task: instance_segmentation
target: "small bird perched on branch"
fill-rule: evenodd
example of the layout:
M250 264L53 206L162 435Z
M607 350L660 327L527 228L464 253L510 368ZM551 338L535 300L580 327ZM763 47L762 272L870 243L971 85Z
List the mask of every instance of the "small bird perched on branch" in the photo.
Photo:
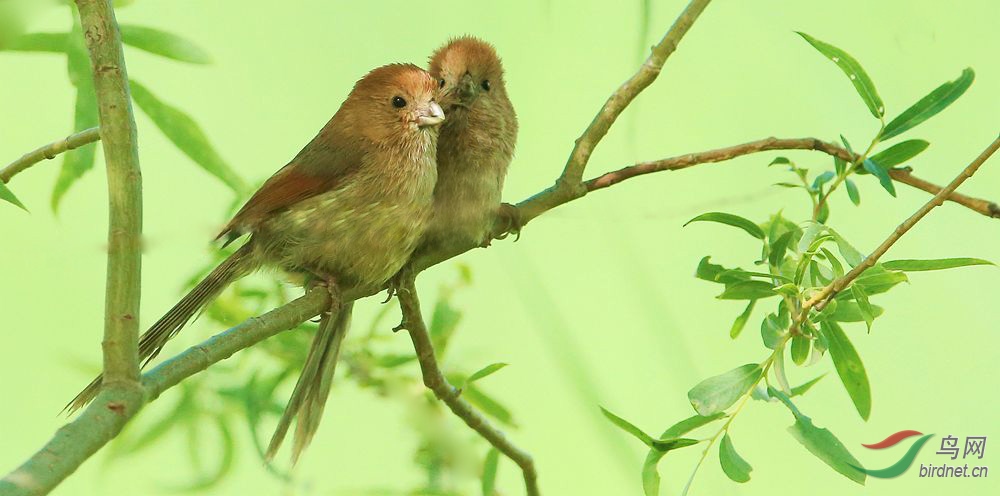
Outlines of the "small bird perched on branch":
M446 118L435 100L438 84L426 71L412 64L391 64L373 70L358 81L345 101L319 134L256 192L219 234L227 244L249 233L248 241L199 283L141 337L138 351L144 367L183 326L231 283L264 265L312 276L335 292L338 286L381 286L403 266L416 246L432 213L432 195L436 179L436 153L439 124ZM298 417L294 457L305 447L317 426L353 303L347 302L336 316L325 315L286 415ZM98 392L102 380L99 376L66 407L71 412L87 404Z
M434 194L434 212L419 250L458 244L488 245L491 239L520 229L517 211L511 204L501 204L501 193L508 167L513 157L518 127L515 111L508 97L502 63L493 46L475 37L465 36L451 40L431 54L428 71L438 82L441 103L448 119L442 126L438 144L438 180Z

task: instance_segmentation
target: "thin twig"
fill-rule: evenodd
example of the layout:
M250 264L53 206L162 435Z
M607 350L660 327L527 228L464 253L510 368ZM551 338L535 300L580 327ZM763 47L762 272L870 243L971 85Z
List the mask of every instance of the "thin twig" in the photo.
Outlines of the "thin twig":
M141 183L135 122L133 115L120 33L111 0L77 0L82 30L90 54L108 182L109 207L108 261L106 286L103 384L107 386L120 381L137 382L139 378L137 350L140 297L142 210Z
M652 47L651 53L636 74L623 83L608 99L584 132L577 140L558 182L562 187L577 188L582 179L585 168L595 147L606 134L618 117L637 95L652 83L658 76L665 62L676 49L677 45L710 2L710 0L692 0L680 15L659 43Z
M61 140L46 145L26 154L17 160L0 170L0 181L6 183L10 181L12 177L43 160L54 159L57 155L100 140L100 128L91 128L69 136Z
M818 292L813 295L803 304L798 321L802 322L807 317L810 310L815 307L819 310L831 298L850 284L866 270L871 267L905 234L918 222L932 210L943 203L947 197L976 172L990 156L1000 148L1000 137L998 137L950 183L939 191L936 195L896 228L871 254L849 272L843 276L835 280Z
M798 138L784 139L771 137L733 146L640 163L600 175L584 183L588 192L606 188L630 178L655 172L680 170L702 164L726 161L740 156L767 151L780 150L810 150L817 151L840 158L849 163L853 163L859 156L837 145L814 138ZM988 217L1000 218L1000 207L995 203L953 192L945 199L959 204ZM933 194L940 192L942 188L927 181L916 177L908 169L891 169L888 174L896 181Z
M403 317L403 328L407 329L413 344L421 370L424 384L436 397L447 405L451 411L490 443L494 447L513 461L522 469L527 496L538 496L537 475L532 457L509 441L502 431L492 426L486 418L460 397L461 392L449 383L441 371L436 360L432 343L423 320L413 277L405 277L397 294Z

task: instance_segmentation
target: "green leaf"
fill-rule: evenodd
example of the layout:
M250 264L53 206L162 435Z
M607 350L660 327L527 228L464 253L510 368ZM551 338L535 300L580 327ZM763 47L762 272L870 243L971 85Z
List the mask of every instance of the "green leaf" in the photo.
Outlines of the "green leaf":
M784 259L788 247L792 238L793 233L789 231L781 235L770 244L768 259L769 264L776 267L779 267Z
M475 372L468 377L465 382L466 385L486 377L494 373L507 366L507 363L498 362L489 365Z
M833 235L839 251L844 259L849 264L854 267L861 263L866 258L842 236L836 231L831 228L828 228L830 233Z
M10 45L5 48L5 50L31 52L43 52L66 53L68 46L70 33L28 33L15 38Z
M775 349L781 343L787 331L787 327L776 314L771 313L762 320L761 325L761 335L763 342L768 349Z
M909 259L897 260L884 262L882 265L885 269L905 271L924 271L948 269L967 266L986 265L996 265L986 260L975 258L947 258L945 259L929 259L925 260Z
M245 183L216 151L200 127L190 116L173 106L166 104L151 93L144 85L132 80L130 82L133 100L150 118L171 142L190 158L208 172L219 179L239 195L247 189Z
M855 284L862 285L867 295L873 295L883 293L888 291L899 283L908 281L908 278L904 272L886 270L883 264L878 264L866 270L855 280Z
M483 473L481 482L482 496L493 496L495 493L495 485L497 473L499 457L499 451L495 448L490 448L484 460Z
M818 191L823 185L832 180L835 176L834 172L830 171L826 171L816 176L811 186L814 191Z
M864 485L866 474L855 467L862 465L828 429L816 427L810 418L799 411L787 396L779 391L769 388L768 392L781 401L791 410L796 419L794 424L788 428L789 433L815 456L842 475L859 484Z
M835 166L835 171L838 176L843 175L845 172L847 167L847 163L842 159L834 154L833 158Z
M878 178L881 186L895 198L896 194L893 182L886 168L869 158L864 160L862 168Z
M650 449L643 464L642 471L642 479L645 496L659 496L660 478L657 469L658 462L666 455L666 451L662 451L655 449ZM678 422L667 429L661 434L661 439L666 439L677 438L695 429L724 417L724 413L718 413L711 416L706 416L696 415Z
M709 416L723 411L732 405L742 396L748 392L761 377L762 370L759 364L747 364L720 375L703 380L688 392L688 397L696 412L703 416Z
M851 290L858 305L858 308L862 317L865 322L867 327L870 332L873 321L875 317L873 309L862 286L855 284L851 286Z
M739 483L744 483L750 481L750 473L753 467L741 457L736 451L728 432L727 432L720 443L719 452L720 463L723 471L732 481Z
M860 194L855 183L850 179L845 179L846 190L850 199L852 203L859 206L861 201Z
M756 238L762 240L765 238L764 231L755 223L745 218L731 214L719 212L711 212L699 215L684 224L686 226L692 223L701 221L716 222L739 228Z
M781 156L775 158L767 165L770 166L778 164L791 165L792 165L792 163L788 158Z
M809 390L825 376L825 373L811 380L798 386L791 388L791 397L799 396L805 394Z
M731 339L736 339L743 329L752 313L752 311L756 303L756 300L750 300L744 311L736 318L731 327L730 334Z
M8 202L26 211L28 210L24 205L4 183L0 179L0 200Z
M633 424L602 407L599 408L607 419L620 428L638 439L649 447L653 447L653 438L649 435Z
M827 322L821 322L821 329L828 342L829 351L839 376L860 415L864 420L868 420L871 410L871 391L867 375L864 366L853 345L837 323Z
M673 438L669 439L653 439L651 447L655 450L666 453L673 450L698 444L700 441L695 439L683 438Z
M207 64L212 61L210 56L202 49L190 41L174 34L153 28L141 26L122 24L121 29L122 41L128 45L157 55L183 62L198 64Z
M74 108L74 133L99 126L98 108L87 49L83 44L83 35L78 23L74 18L73 34L67 44L67 67L70 80L77 90ZM61 169L53 189L51 204L53 211L57 212L62 199L72 185L94 166L95 161L96 147L88 145L64 153Z
M829 264L830 264L835 278L842 277L845 273L844 269L842 265L838 259L828 249L824 247L821 251Z
M881 118L884 114L884 105L876 90L874 85L870 78L858 62L846 52L832 45L816 39L805 33L796 32L801 36L811 45L821 53L831 59L847 76L874 117Z
M795 335L791 341L790 352L793 363L800 365L804 364L807 360L811 345L810 339L800 335Z
M471 404L485 413L493 417L501 423L512 427L516 425L510 411L498 401L485 393L474 384L469 384L462 392L462 397L466 399Z
M749 280L751 281L741 281L726 285L726 287L722 294L717 296L718 299L729 300L751 300L777 296L769 282Z
M838 322L862 322L866 320L858 302L853 301L843 300L838 303L837 307L829 316L827 320ZM884 313L884 309L877 305L873 305L869 304L871 317L876 318Z
M881 136L881 140L887 140L904 132L914 127L948 107L964 93L972 83L975 75L971 68L966 68L956 80L943 84L924 97L887 124Z
M872 161L886 169L890 169L911 159L925 150L929 146L929 142L923 140L915 139L901 142L896 144L885 150L878 153L870 158Z
M706 256L701 259L696 270L695 276L700 279L712 282L727 284L749 280L749 276L739 270L726 269L725 267L710 262L710 256Z

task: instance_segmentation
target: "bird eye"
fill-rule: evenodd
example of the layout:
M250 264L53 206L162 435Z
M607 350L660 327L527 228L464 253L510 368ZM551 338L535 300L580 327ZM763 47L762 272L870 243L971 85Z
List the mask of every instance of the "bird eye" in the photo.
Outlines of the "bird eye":
M490 89L490 84L489 80L483 80L481 84L481 87L484 89L482 90L489 91Z
M446 83L445 79L441 78L443 79L439 79L438 84L439 82L439 88L443 88L444 87Z
M405 99L399 96L395 96L392 100L392 105L396 108L401 108L406 107L407 103Z

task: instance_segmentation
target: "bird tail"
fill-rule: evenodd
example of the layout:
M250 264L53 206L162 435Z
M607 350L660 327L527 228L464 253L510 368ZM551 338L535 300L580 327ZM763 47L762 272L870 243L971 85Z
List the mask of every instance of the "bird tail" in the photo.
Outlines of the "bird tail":
M349 327L354 302L348 302L342 306L336 316L325 316L322 320L309 350L303 369L271 440L265 455L266 460L272 460L284 439L293 419L297 419L293 442L292 461L293 466L311 441L318 427L330 390L342 342Z
M252 255L252 241L244 245L214 269L149 329L139 338L138 353L142 368L146 367L160 352L166 343L172 338L196 315L222 292L228 285L253 271L258 266ZM65 407L64 411L72 413L92 401L100 389L103 377L99 375Z

